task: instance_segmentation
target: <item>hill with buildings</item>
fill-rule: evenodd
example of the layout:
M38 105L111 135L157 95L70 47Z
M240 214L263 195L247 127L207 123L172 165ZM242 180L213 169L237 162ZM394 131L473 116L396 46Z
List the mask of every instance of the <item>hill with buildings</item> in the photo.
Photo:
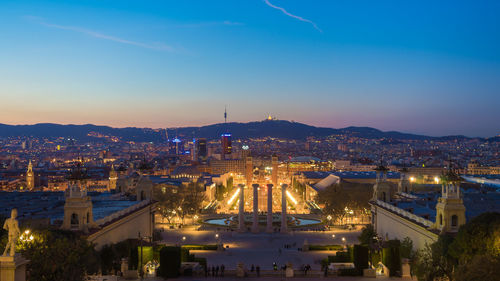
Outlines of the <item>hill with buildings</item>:
M197 127L185 127L162 129L138 128L133 127L121 128L115 128L107 126L99 126L90 124L80 125L66 125L47 123L43 123L31 125L14 125L0 124L0 137L35 137L39 138L62 137L80 140L105 140L119 139L124 141L153 142L165 141L167 133L170 139L176 137L187 139L203 137L210 139L217 139L224 133L231 133L235 139L243 139L269 137L288 139L303 140L309 137L321 138L333 135L344 135L362 138L371 139L414 140L436 140L469 139L464 136L456 136L434 137L390 131L386 132L368 127L348 127L340 129L317 127L301 123L282 120L266 120L246 123L230 122Z

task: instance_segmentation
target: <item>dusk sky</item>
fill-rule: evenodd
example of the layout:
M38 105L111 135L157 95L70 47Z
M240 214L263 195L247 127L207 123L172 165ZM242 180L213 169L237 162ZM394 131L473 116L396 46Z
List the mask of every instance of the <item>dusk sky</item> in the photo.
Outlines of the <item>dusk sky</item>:
M368 126L380 129L432 135L459 134L488 137L500 134L500 1L270 0L90 1L19 1L1 0L0 8L0 124L30 124L43 122L148 127L154 128L209 124L223 121L224 105L228 107L229 121L243 122L261 120L270 114L278 118L327 127Z

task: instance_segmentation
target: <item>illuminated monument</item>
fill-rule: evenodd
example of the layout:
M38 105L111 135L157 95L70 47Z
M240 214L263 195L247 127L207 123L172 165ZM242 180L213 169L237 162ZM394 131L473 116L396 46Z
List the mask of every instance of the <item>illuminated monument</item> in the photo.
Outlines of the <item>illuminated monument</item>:
M239 196L238 205L238 232L245 232L249 230L254 233L261 232L261 214L265 211L265 232L271 233L277 231L285 234L288 230L289 219L287 216L287 210L289 207L287 201L298 203L287 189L289 180L282 178L280 183L278 173L278 156L273 154L271 162L271 167L254 167L251 155L245 158L245 174L240 176L235 179L237 186L236 190L229 200L227 205L231 205ZM273 214L273 205L277 211L281 204L281 215ZM246 216L244 211L250 211L252 216ZM252 222L249 228L244 222ZM278 228L272 224L279 224Z
M31 160L29 162L27 171L26 176L26 188L29 190L33 190L35 185L33 168Z

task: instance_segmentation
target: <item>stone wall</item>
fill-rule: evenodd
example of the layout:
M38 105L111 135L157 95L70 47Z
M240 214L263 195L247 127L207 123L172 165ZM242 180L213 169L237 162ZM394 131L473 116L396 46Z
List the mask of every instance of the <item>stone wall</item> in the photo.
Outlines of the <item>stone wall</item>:
M426 225L412 220L391 210L384 209L384 208L375 204L372 204L372 209L375 227L377 232L380 237L391 239L398 239L402 241L405 237L409 237L413 242L414 249L423 249L427 243L430 244L438 240L438 235L435 233L430 231Z

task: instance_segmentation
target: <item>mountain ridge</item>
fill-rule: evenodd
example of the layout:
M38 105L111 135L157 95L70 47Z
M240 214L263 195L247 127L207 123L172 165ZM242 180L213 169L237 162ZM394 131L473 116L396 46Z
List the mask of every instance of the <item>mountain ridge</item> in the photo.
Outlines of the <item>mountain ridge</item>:
M460 135L454 136L445 136L437 137L393 131L384 131L370 127L361 127L351 126L339 129L324 127L318 127L302 123L283 120L265 120L261 121L219 123L202 126L179 127L175 128L157 129L134 127L115 128L110 126L87 124L78 125L73 124L40 123L29 125L16 125L0 124L0 137L64 137L87 140L96 140L95 133L118 137L125 141L148 141L157 142L166 140L166 131L170 138L176 137L185 138L195 138L204 137L210 139L218 139L222 133L230 132L237 139L271 137L300 140L304 140L308 137L326 137L332 135L348 135L368 139L420 140L433 140L474 139L489 140L484 138L473 138ZM492 137L491 141L498 141L498 138Z

